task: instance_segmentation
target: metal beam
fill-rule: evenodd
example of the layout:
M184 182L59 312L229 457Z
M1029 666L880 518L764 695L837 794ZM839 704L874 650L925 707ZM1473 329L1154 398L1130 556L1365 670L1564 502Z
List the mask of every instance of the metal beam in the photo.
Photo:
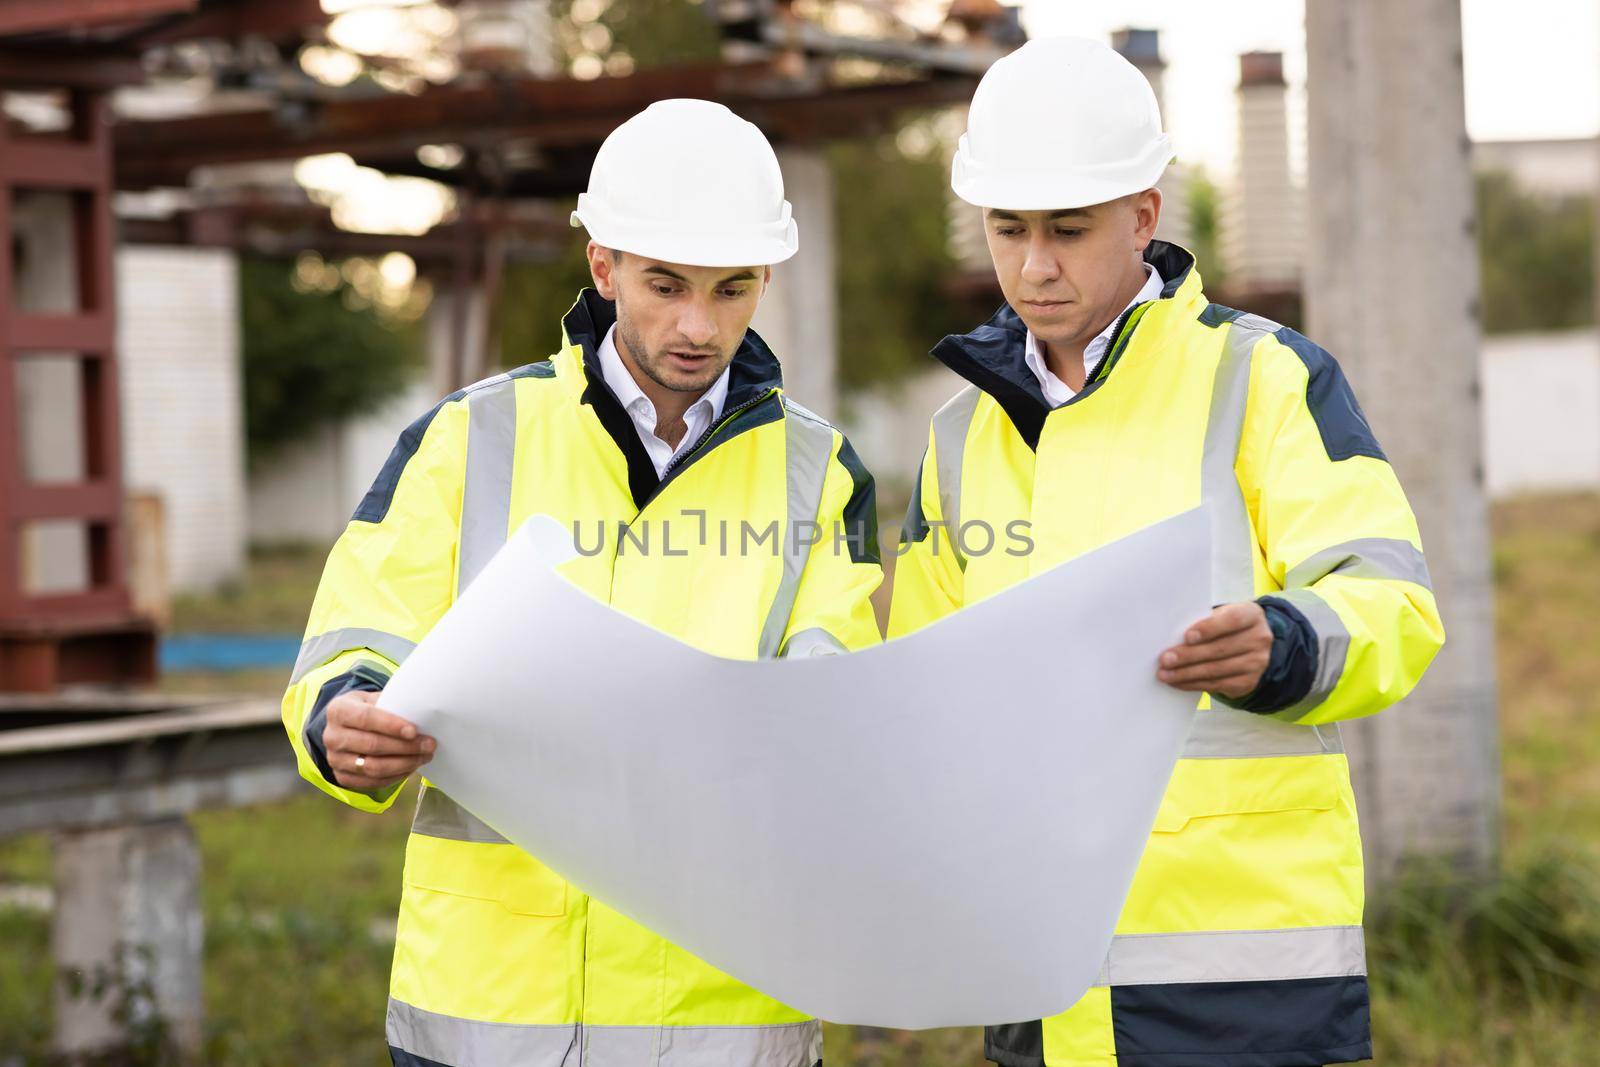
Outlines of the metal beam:
M341 152L413 170L415 149L429 143L461 143L490 153L508 138L526 138L543 147L596 147L615 126L655 100L686 95L721 102L763 128L775 141L805 143L885 129L897 113L912 108L937 107L968 99L976 82L968 78L938 78L854 87L816 86L779 78L765 65L708 65L651 69L631 76L590 81L523 79L473 86L444 86L421 94L292 106L172 120L121 123L116 129L119 185L127 189L183 184L194 167ZM540 190L545 195L564 195L570 188Z
M191 17L133 34L128 41L142 48L206 38L236 40L245 36L260 37L277 42L297 40L307 28L325 25L327 18L319 0L270 0L270 2L247 2L226 6L207 6Z
M86 29L92 27L130 22L195 10L199 0L0 0L0 37L30 33Z
M0 89L30 89L71 88L105 90L142 82L146 75L137 57L119 54L86 54L82 48L64 52L9 49L0 48Z

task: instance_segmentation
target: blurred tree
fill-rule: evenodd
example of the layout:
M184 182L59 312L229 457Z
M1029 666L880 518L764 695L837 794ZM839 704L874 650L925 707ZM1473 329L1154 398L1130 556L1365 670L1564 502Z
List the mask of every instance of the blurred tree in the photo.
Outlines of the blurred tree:
M500 341L500 361L503 366L517 366L544 359L562 346L560 320L571 307L580 290L592 284L584 252L588 238L584 231L575 229L573 239L565 253L557 261L536 263L520 262L509 264L505 272L498 310L498 333Z
M1190 250L1194 253L1200 275L1210 289L1220 289L1226 286L1226 271L1220 254L1220 234L1219 189L1203 169L1196 168L1190 173L1187 189L1190 229Z
M1487 333L1567 329L1594 323L1594 207L1589 197L1542 197L1520 189L1509 174L1493 171L1477 177L1478 230L1484 328Z
M374 408L403 389L411 380L420 357L420 332L412 313L392 314L366 296L346 275L366 276L311 257L300 262L246 257L239 264L247 449L250 464L255 465L313 429Z
M716 61L720 57L721 39L717 29L698 4L687 4L680 0L557 0L550 7L566 62L576 73L586 70L622 76L639 67Z

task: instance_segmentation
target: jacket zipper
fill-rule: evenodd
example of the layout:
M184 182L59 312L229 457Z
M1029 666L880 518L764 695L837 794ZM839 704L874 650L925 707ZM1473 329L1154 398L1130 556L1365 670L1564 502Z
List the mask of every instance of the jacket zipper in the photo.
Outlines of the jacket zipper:
M667 475L685 462L709 441L711 437L727 425L740 414L765 401L775 394L778 390L768 390L724 414L722 419L708 428L690 447L672 458L664 470L662 480L664 484Z

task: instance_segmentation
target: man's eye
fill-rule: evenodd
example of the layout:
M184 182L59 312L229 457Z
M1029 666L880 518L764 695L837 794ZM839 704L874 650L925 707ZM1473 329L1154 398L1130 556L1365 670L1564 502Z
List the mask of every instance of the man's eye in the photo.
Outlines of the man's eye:
M746 290L739 288L727 289L722 290L722 295L729 299L737 299L745 295Z
M1057 229L1057 235L1066 238L1075 238L1081 236L1084 231L1080 229Z
M1003 237L1010 237L1018 235L1021 231L1017 228L1013 227L996 228L996 235Z
M672 295L675 291L671 286L656 284L651 287L656 294L663 297Z

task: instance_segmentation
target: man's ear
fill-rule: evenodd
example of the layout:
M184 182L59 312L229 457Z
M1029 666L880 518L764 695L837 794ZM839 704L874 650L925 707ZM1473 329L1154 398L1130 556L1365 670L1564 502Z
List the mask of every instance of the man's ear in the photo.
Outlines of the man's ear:
M1159 189L1151 188L1135 194L1136 199L1134 205L1136 227L1135 232L1135 250L1142 253L1153 239L1159 221L1162 203L1162 195Z
M586 247L586 255L595 287L600 296L611 301L616 301L617 282L616 273L618 265L617 259L610 250L591 240Z

